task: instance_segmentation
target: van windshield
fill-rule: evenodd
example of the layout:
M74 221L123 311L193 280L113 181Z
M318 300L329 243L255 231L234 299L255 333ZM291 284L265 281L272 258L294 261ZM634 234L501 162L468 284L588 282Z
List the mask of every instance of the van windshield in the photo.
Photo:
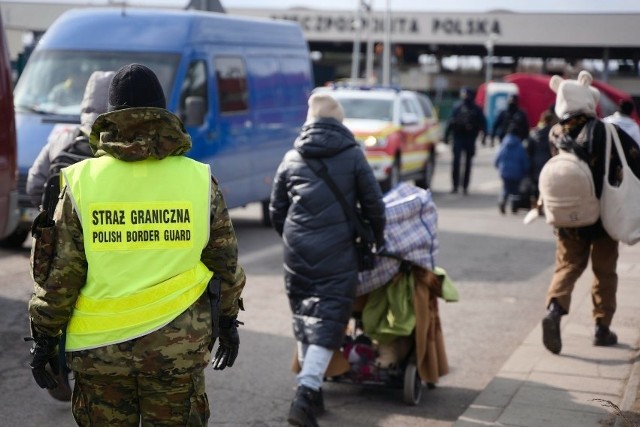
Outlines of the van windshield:
M84 94L85 86L91 74L95 71L117 71L121 66L131 63L140 63L145 65L155 72L168 99L172 89L179 58L178 54L126 52L59 51L37 51L30 58L24 72L20 77L14 92L14 103L17 111L30 111L42 114L79 115L81 111L81 102Z

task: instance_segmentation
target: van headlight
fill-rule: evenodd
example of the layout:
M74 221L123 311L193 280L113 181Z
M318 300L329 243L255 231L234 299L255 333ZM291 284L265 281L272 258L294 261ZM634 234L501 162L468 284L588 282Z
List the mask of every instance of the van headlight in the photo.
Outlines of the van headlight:
M383 137L368 136L364 141L364 146L368 148L382 147L386 146L387 142L387 138Z

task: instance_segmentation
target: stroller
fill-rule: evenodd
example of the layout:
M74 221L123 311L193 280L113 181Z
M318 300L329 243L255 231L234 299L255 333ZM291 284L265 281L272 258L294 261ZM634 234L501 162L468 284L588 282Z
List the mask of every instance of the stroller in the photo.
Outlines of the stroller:
M438 377L447 373L448 369L437 305L437 297L442 296L442 281L435 271L434 259L438 249L438 242L436 237L437 211L430 192L407 183L401 183L384 196L387 221L385 232L385 250L377 255L375 269L360 273L356 300L340 353L342 368L339 374L328 377L327 381L402 390L404 403L415 406L420 402L424 383L430 388L435 387ZM389 318L394 318L393 324L386 323Z
M349 364L349 370L341 375L327 378L328 381L340 383L353 384L365 386L390 388L402 390L403 401L410 405L416 405L421 401L423 386L423 382L418 371L416 358L415 329L407 336L398 336L395 342L399 348L393 362L381 363L381 346L365 333L365 328L363 320L363 307L357 305L364 305L363 299L359 299L354 308L348 329L345 334L341 352ZM402 262L400 275L411 274L412 264L408 262ZM427 383L428 388L434 388L436 383Z
M433 390L439 377L449 372L440 319L438 312L438 297L452 301L458 298L447 294L444 284L448 281L445 270L437 268L436 273L401 259L398 273L385 285L357 298L352 311L352 317L344 338L340 355L347 365L345 371L338 375L326 379L330 381L375 387L382 387L402 390L403 401L410 405L418 405L422 396L423 385Z

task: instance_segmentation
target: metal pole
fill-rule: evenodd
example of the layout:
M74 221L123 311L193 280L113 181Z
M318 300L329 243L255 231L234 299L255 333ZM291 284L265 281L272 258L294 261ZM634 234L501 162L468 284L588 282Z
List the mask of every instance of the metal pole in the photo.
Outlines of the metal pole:
M356 12L356 16L353 25L356 32L353 47L351 74L351 80L353 81L357 79L359 75L360 55L361 38L362 26L362 4L360 1Z
M373 46L374 46L372 33L373 21L372 17L373 13L372 7L369 3L367 6L367 36L366 59L366 76L367 84L373 84L373 65L374 61Z
M609 78L609 64L610 52L608 47L605 47L603 51L603 59L602 57L603 64L603 70L602 79L605 83L608 82Z
M487 50L486 64L485 71L485 82L490 82L492 78L493 57L494 49L494 40L495 36L493 35L485 42L485 46Z
M390 77L391 37L391 23L390 4L390 0L386 0L385 22L384 29L385 33L383 55L383 86L390 86Z

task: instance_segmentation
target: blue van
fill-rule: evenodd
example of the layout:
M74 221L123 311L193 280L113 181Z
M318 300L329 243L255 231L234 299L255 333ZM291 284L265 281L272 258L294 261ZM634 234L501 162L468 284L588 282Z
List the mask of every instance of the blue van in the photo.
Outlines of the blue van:
M54 127L78 122L84 88L90 74L97 70L115 70L128 63L143 63L156 73L164 89L168 108L182 119L194 143L188 156L211 165L214 175L220 182L226 201L230 208L243 206L253 202L263 202L263 222L268 223L267 206L273 177L283 155L290 147L306 117L307 99L312 89L312 73L308 47L298 23L243 17L189 10L162 10L118 8L74 9L63 15L43 34L14 90L17 126L20 205L23 213L22 224L16 232L27 235L34 211L24 190L28 170Z

